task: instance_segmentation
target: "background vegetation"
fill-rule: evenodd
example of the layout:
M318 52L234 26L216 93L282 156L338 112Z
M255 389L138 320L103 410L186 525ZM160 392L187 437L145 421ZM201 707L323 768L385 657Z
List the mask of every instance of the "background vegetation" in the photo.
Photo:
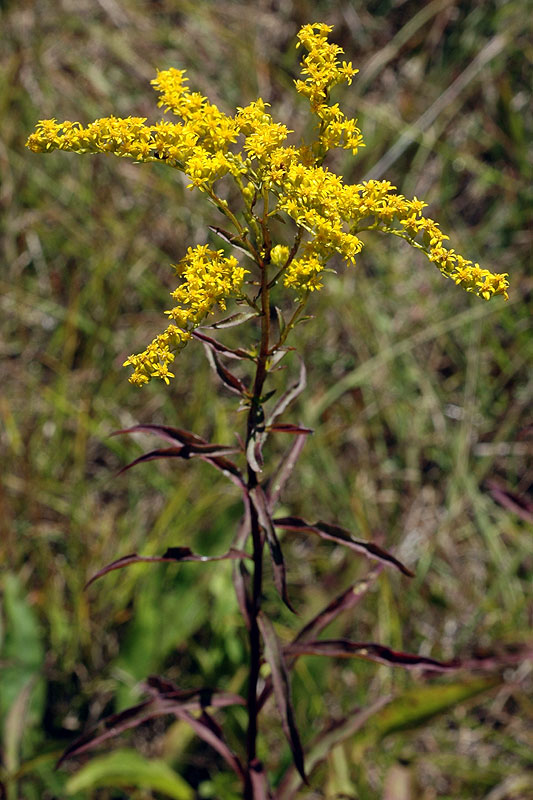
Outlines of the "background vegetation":
M108 114L160 117L149 82L158 67L185 67L193 85L228 112L260 95L272 104L274 116L300 133L308 123L305 104L291 88L298 67L294 36L302 23L320 20L336 25L334 36L361 72L339 99L345 111L358 117L367 145L356 159L341 152L332 165L350 181L387 176L404 194L424 197L460 252L494 270L512 274L511 300L486 304L458 291L402 242L370 238L355 270L343 270L313 302L314 321L299 328L299 344L309 369L309 387L299 409L300 421L316 428L285 496L286 512L336 521L397 551L418 573L413 581L384 573L363 605L338 623L334 633L444 658L526 641L531 621L531 518L525 498L533 480L532 397L531 150L532 3L519 0L405 2L385 0L262 2L163 0L3 0L0 20L1 220L1 365L0 710L2 733L0 782L8 799L194 797L232 800L233 790L218 761L177 722L159 721L116 743L140 753L119 756L131 776L155 764L161 781L108 776L99 790L68 779L78 764L53 772L56 756L88 725L139 697L138 682L154 671L187 686L210 684L240 691L245 677L245 646L227 564L145 565L111 574L85 592L82 585L101 565L129 552L160 553L169 545L189 545L198 552L219 553L230 545L239 512L237 495L204 464L148 463L115 480L115 471L138 454L144 442L109 437L112 431L143 421L173 423L219 441L232 441L241 421L193 343L181 354L173 386L130 387L120 363L158 332L174 279L170 268L190 244L204 241L213 209L187 190L179 175L165 168L69 154L36 157L23 144L39 118L91 120ZM306 658L299 661L294 687L297 716L307 739L319 717L343 714L389 693L399 698L393 714L374 716L359 734L335 752L316 781L327 797L515 800L531 797L531 663L505 671L505 682L471 700L477 685L469 675L426 681L377 665ZM304 620L365 572L368 566L339 549L288 535L283 538L293 598ZM272 714L262 748L283 766L290 758ZM494 502L491 480L522 497L513 509ZM237 710L226 714L235 745L245 720ZM295 621L279 611L280 633L289 637Z

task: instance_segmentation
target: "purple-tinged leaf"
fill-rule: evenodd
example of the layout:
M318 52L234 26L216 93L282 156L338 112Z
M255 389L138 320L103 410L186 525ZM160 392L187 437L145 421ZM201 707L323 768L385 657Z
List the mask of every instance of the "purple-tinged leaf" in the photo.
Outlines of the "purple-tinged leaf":
M254 759L249 765L251 785L252 785L253 795L254 800L271 800L272 796L269 791L267 777L264 770L263 764L258 759Z
M192 336L202 341L214 350L227 356L226 357L240 360L245 359L253 359L253 356L247 351L241 348L233 349L226 346L214 339L200 332L201 331L197 329L192 332Z
M374 543L352 537L350 532L338 526L319 521L313 525L297 517L286 517L273 519L274 525L283 529L299 533L309 532L318 535L323 539L344 545L357 552L361 552L369 558L394 566L407 576L413 577L413 572L391 554Z
M300 435L308 435L313 433L315 431L313 429L304 427L291 423L275 423L267 427L268 432L277 433L282 433Z
M237 326L245 322L254 317L260 316L260 313L252 310L250 311L246 311L238 312L209 325L202 325L202 329L223 329Z
M244 560L233 564L232 573L232 577L238 605L248 630L251 628L251 606L249 586L249 574L245 565ZM251 530L249 499L246 493L244 500L245 512L240 524L233 542L233 548L240 550L245 546Z
M258 624L264 644L266 658L271 668L275 699L281 718L283 729L290 746L296 768L303 781L307 784L307 780L305 772L303 750L294 717L292 705L289 675L285 663L282 649L271 621L260 611L257 618Z
M274 508L279 500L283 488L290 476L305 445L306 436L297 436L291 447L281 461L271 481L267 494L270 509Z
M211 457L199 455L201 459L214 466L226 477L241 489L245 489L246 485L241 472L237 466L233 462L226 458L221 456Z
M253 471L257 473L262 472L264 464L262 453L262 448L266 436L264 431L255 431L253 435L250 438L246 450L246 456L247 462Z
M468 657L460 659L460 667L465 669L487 671L497 670L511 665L520 664L525 661L533 659L533 643L524 645L522 644L513 647L509 645L502 651L490 652L480 652Z
M336 598L331 603L304 626L293 640L292 644L297 644L308 639L312 636L316 636L323 630L342 612L353 608L358 604L382 570L382 565L378 564L364 579L357 582ZM262 708L272 693L272 682L270 676L266 681L258 701L258 711ZM287 666L291 668L297 656L288 656L286 660Z
M527 522L533 522L533 502L523 495L518 494L507 487L491 479L487 484L490 494L495 501L508 510L516 514Z
M261 487L257 485L250 493L250 497L257 511L259 521L265 532L266 538L269 548L273 570L274 582L278 592L286 606L294 613L296 612L289 599L287 590L286 575L286 570L281 546L275 530L268 506L268 502Z
M252 557L240 550L231 548L228 552L218 556L204 556L195 554L187 547L172 547L167 549L163 556L156 556L152 557L144 556L140 556L135 553L124 556L112 562L101 569L94 575L90 579L85 586L85 590L94 582L101 577L113 571L138 563L181 562L207 562L225 560L240 560Z
M296 644L308 640L311 636L315 637L329 625L342 612L353 609L362 599L382 570L382 565L380 564L370 571L365 579L359 580L339 595L301 629L292 644Z
M302 359L300 359L300 371L298 381L291 386L278 400L268 416L266 423L267 426L271 426L275 419L283 413L287 408L301 393L305 389L306 383L306 372L305 365Z
M67 759L81 754L97 747L105 741L132 728L137 727L148 720L163 713L153 707L153 701L149 699L121 712L112 715L102 720L96 727L79 737L64 751L56 765L56 769Z
M382 697L363 710L355 709L343 719L328 723L313 741L307 751L306 756L306 765L308 774L311 775L315 768L324 761L335 747L348 739L363 727L370 718L378 712L391 701L392 695ZM301 780L291 765L286 772L275 794L275 800L293 800L301 788Z
M164 425L146 423L144 424L139 424L129 428L116 431L111 434L111 436L141 432L146 433L152 433L161 437L173 443L177 442L181 444L196 445L209 444L205 439L190 432L170 426Z
M246 705L245 699L239 695L206 687L198 689L181 689L170 680L159 676L152 675L144 682L144 689L153 696L165 700L179 700L181 706L187 710L199 710L211 707L220 708L235 705Z
M206 444L190 444L168 448L162 448L145 453L122 468L116 475L120 475L138 464L149 461L170 458L182 458L187 460L192 457L197 457L215 467L242 490L246 485L238 466L222 455L229 452L236 452L238 448L232 448L221 445Z
M140 456L121 469L116 475L120 475L127 471L138 464L153 460L157 460L169 458L177 458L188 459L192 457L197 456L209 461L213 461L216 457L228 455L226 454L237 452L237 448L228 446L211 444L186 444L167 448L159 448L148 452Z
M422 668L428 671L444 672L458 669L462 663L456 659L445 662L439 661L435 659L414 654L396 651L380 644L369 642L356 642L343 639L332 639L328 640L296 642L285 647L285 653L292 656L311 655L326 656L340 658L347 658L354 657L377 662L390 666L398 666L408 669Z
M156 692L151 688L152 697L130 708L101 720L95 728L78 738L65 750L57 764L57 768L68 758L80 755L99 746L104 742L130 729L137 727L151 719L166 715L173 715L189 721L190 717L189 711L200 711L207 716L205 711L205 707L221 707L246 704L244 699L238 695L207 689L181 691L175 687L177 697L167 696L163 693Z
M189 724L200 738L210 745L213 749L217 751L238 776L244 783L245 777L242 765L238 757L225 742L220 728L213 718L204 711L200 717L194 717L186 711L180 710L176 710L176 716Z
M204 342L204 348L210 365L213 370L220 378L225 385L233 392L241 396L248 397L248 392L243 382L226 368L221 362L215 350L210 346L208 342Z

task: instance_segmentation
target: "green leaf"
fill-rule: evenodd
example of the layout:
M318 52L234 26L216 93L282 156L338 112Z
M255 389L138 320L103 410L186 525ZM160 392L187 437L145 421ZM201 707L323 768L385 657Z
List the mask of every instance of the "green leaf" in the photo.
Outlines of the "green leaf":
M134 750L122 749L93 759L73 776L66 784L66 790L70 794L99 787L116 788L140 788L160 792L168 797L178 800L192 800L194 793L191 787L162 760L148 760Z
M496 676L469 679L445 684L436 684L414 687L393 700L373 716L366 724L351 740L353 747L353 760L358 761L366 749L376 746L385 736L403 730L414 728L426 722L439 714L449 710L482 692L488 691L501 683L501 678Z
M12 771L18 767L23 737L33 728L40 723L44 706L44 682L41 676L44 654L42 634L37 615L27 599L25 588L17 576L8 573L4 576L0 587L2 591L0 599L0 718L2 722L2 736L6 767Z

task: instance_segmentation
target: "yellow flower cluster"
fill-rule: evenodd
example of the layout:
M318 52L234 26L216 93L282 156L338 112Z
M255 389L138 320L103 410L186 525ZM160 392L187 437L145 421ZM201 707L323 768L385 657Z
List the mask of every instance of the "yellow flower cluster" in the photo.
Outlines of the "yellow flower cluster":
M320 122L318 136L311 149L316 159L320 161L331 148L338 147L351 150L355 156L359 147L364 146L362 134L354 119L347 119L337 104L329 105L330 90L336 85L344 82L350 85L358 70L353 68L351 62L339 62L337 57L343 54L342 48L328 41L327 37L334 27L321 23L304 25L298 33L298 47L303 45L309 53L303 58L301 71L306 80L295 80L296 91L309 99L312 112L318 116Z
M184 71L175 68L159 71L152 84L159 93L158 105L180 118L178 122L163 120L151 125L139 117L99 119L85 127L78 122L41 120L26 145L35 152L49 152L57 149L82 153L108 153L142 162L162 161L188 175L191 187L207 193L233 226L236 242L255 258L257 269L276 268L276 278L302 298L322 286L323 274L331 258L337 254L352 265L363 245L360 234L371 229L398 236L426 254L444 275L463 288L487 300L496 295L507 297L507 274L494 274L443 246L447 238L434 220L423 216L424 202L399 195L388 181L370 181L349 186L322 164L330 149L340 147L355 152L364 144L356 120L346 118L337 104L330 103L331 90L340 83L350 84L357 70L341 59L343 49L327 40L332 27L319 23L302 26L297 43L307 51L302 60L302 79L295 82L297 92L306 97L317 120L316 139L299 147L285 143L292 130L273 120L261 98L238 110L231 118L198 93L189 91ZM130 357L125 363L134 367L132 382L140 386L156 376L168 382L173 354L186 344L193 330L216 305L225 308L225 298L240 294L246 272L235 260L205 246L190 249L178 267L183 281L173 295L177 305L168 312L171 322L166 330L154 339L144 352ZM270 216L284 214L296 224L298 247L292 251L271 241ZM244 203L242 221L215 192L213 184L225 176L232 176Z
M239 294L247 271L240 267L235 257L225 257L222 251L211 251L208 245L199 245L194 248L189 248L186 255L175 268L182 279L182 283L171 294L177 305L166 313L172 321L164 332L155 338L142 353L132 355L124 362L124 366L134 366L134 371L129 380L134 384L140 387L154 377L162 378L168 385L170 378L175 376L168 369L175 357L175 352L181 349L191 337L190 331L199 326L217 303L221 309L226 310L226 297Z

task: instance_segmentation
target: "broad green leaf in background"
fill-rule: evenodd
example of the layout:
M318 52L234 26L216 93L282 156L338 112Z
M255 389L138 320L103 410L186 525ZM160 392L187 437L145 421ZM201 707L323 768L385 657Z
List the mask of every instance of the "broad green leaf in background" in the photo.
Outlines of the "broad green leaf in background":
M28 601L25 588L21 580L13 574L5 574L0 586L0 719L2 727L2 739L4 754L4 766L9 773L16 770L20 762L20 751L24 734L40 723L44 707L44 686L41 672L44 660L44 649L41 630L35 610Z
M352 757L355 762L360 761L366 749L374 746L386 736L399 731L414 728L426 722L439 714L454 708L467 700L500 684L502 680L497 676L489 676L448 683L414 687L393 700L369 719L367 723L352 739Z
M155 759L148 760L135 751L127 749L120 749L108 754L94 758L74 775L67 783L66 788L70 795L83 790L91 790L99 787L116 788L136 787L159 792L175 800L192 800L194 794L192 788L175 772L163 761Z

